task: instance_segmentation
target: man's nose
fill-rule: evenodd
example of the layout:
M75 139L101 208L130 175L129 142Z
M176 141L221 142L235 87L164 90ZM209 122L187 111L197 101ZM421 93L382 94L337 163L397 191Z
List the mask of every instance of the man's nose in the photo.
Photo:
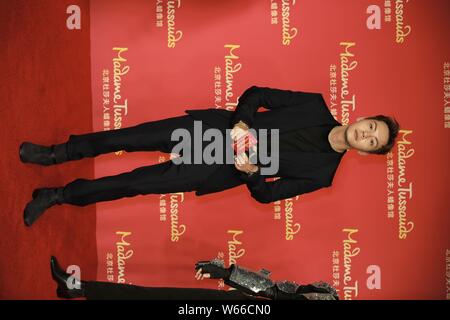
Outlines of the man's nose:
M363 130L362 135L364 139L367 138L371 137L371 133L366 133L368 132L364 131Z
M364 129L362 132L362 138L364 139L368 137L368 135L366 131Z

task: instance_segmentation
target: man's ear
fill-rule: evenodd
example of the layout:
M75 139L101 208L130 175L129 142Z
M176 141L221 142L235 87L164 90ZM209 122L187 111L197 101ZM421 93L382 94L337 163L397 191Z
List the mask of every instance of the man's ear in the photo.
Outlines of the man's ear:
M361 155L365 155L363 156L370 154L368 152L360 151L357 152Z

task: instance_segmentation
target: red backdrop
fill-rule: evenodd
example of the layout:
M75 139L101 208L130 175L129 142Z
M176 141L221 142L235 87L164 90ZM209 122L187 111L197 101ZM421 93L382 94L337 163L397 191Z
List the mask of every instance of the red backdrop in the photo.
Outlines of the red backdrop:
M386 156L359 156L354 150L345 155L337 171L332 187L271 204L259 204L251 197L245 185L219 193L198 197L193 193L140 196L97 204L97 240L99 261L98 280L153 286L227 288L215 280L199 282L194 279L194 262L221 256L228 264L233 262L256 269L263 267L272 271L274 280L290 279L302 283L323 280L334 284L343 299L446 299L450 255L448 184L449 140L450 62L448 1L365 0L351 1L312 0L222 1L181 0L177 1L127 1L97 0L91 2L92 83L94 131L112 130L150 121L184 114L184 110L216 107L233 110L241 93L252 85L322 93L336 119L344 124L354 122L359 117L381 114L392 115L399 121L402 130L392 153ZM169 155L156 152L118 152L97 157L95 161L95 177L117 174L170 159Z

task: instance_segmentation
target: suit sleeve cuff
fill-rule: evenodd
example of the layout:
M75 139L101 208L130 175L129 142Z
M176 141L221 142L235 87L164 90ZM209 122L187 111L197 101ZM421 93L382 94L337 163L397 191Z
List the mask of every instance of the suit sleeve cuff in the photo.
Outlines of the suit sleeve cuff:
M250 116L242 112L235 114L235 116L231 118L230 123L230 127L233 128L235 124L239 122L240 121L244 122L249 128L251 128L253 122Z
M258 170L255 172L251 174L247 174L246 172L242 172L241 170L240 175L241 179L248 183L248 182L252 183L257 181L262 177L260 173L260 169L258 166Z

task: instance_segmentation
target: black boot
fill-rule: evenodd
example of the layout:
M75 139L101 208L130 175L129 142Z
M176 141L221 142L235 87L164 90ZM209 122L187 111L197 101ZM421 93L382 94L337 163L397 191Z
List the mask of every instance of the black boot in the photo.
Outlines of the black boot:
M35 189L33 193L33 200L29 202L26 206L24 210L24 221L26 226L31 226L44 212L46 210L56 204L60 205L64 203L63 192L64 187L57 188L45 188Z
M47 147L29 142L23 142L20 146L19 150L19 154L20 160L24 163L33 163L42 165L47 166L62 163L68 161L67 152L67 143L52 145Z
M68 299L85 297L85 282L78 279L74 279L74 281L69 280L71 285L76 288L70 289L68 286L68 280L71 275L65 272L60 266L55 256L51 256L50 263L52 277L58 285L57 290L57 296L60 298L64 298Z

